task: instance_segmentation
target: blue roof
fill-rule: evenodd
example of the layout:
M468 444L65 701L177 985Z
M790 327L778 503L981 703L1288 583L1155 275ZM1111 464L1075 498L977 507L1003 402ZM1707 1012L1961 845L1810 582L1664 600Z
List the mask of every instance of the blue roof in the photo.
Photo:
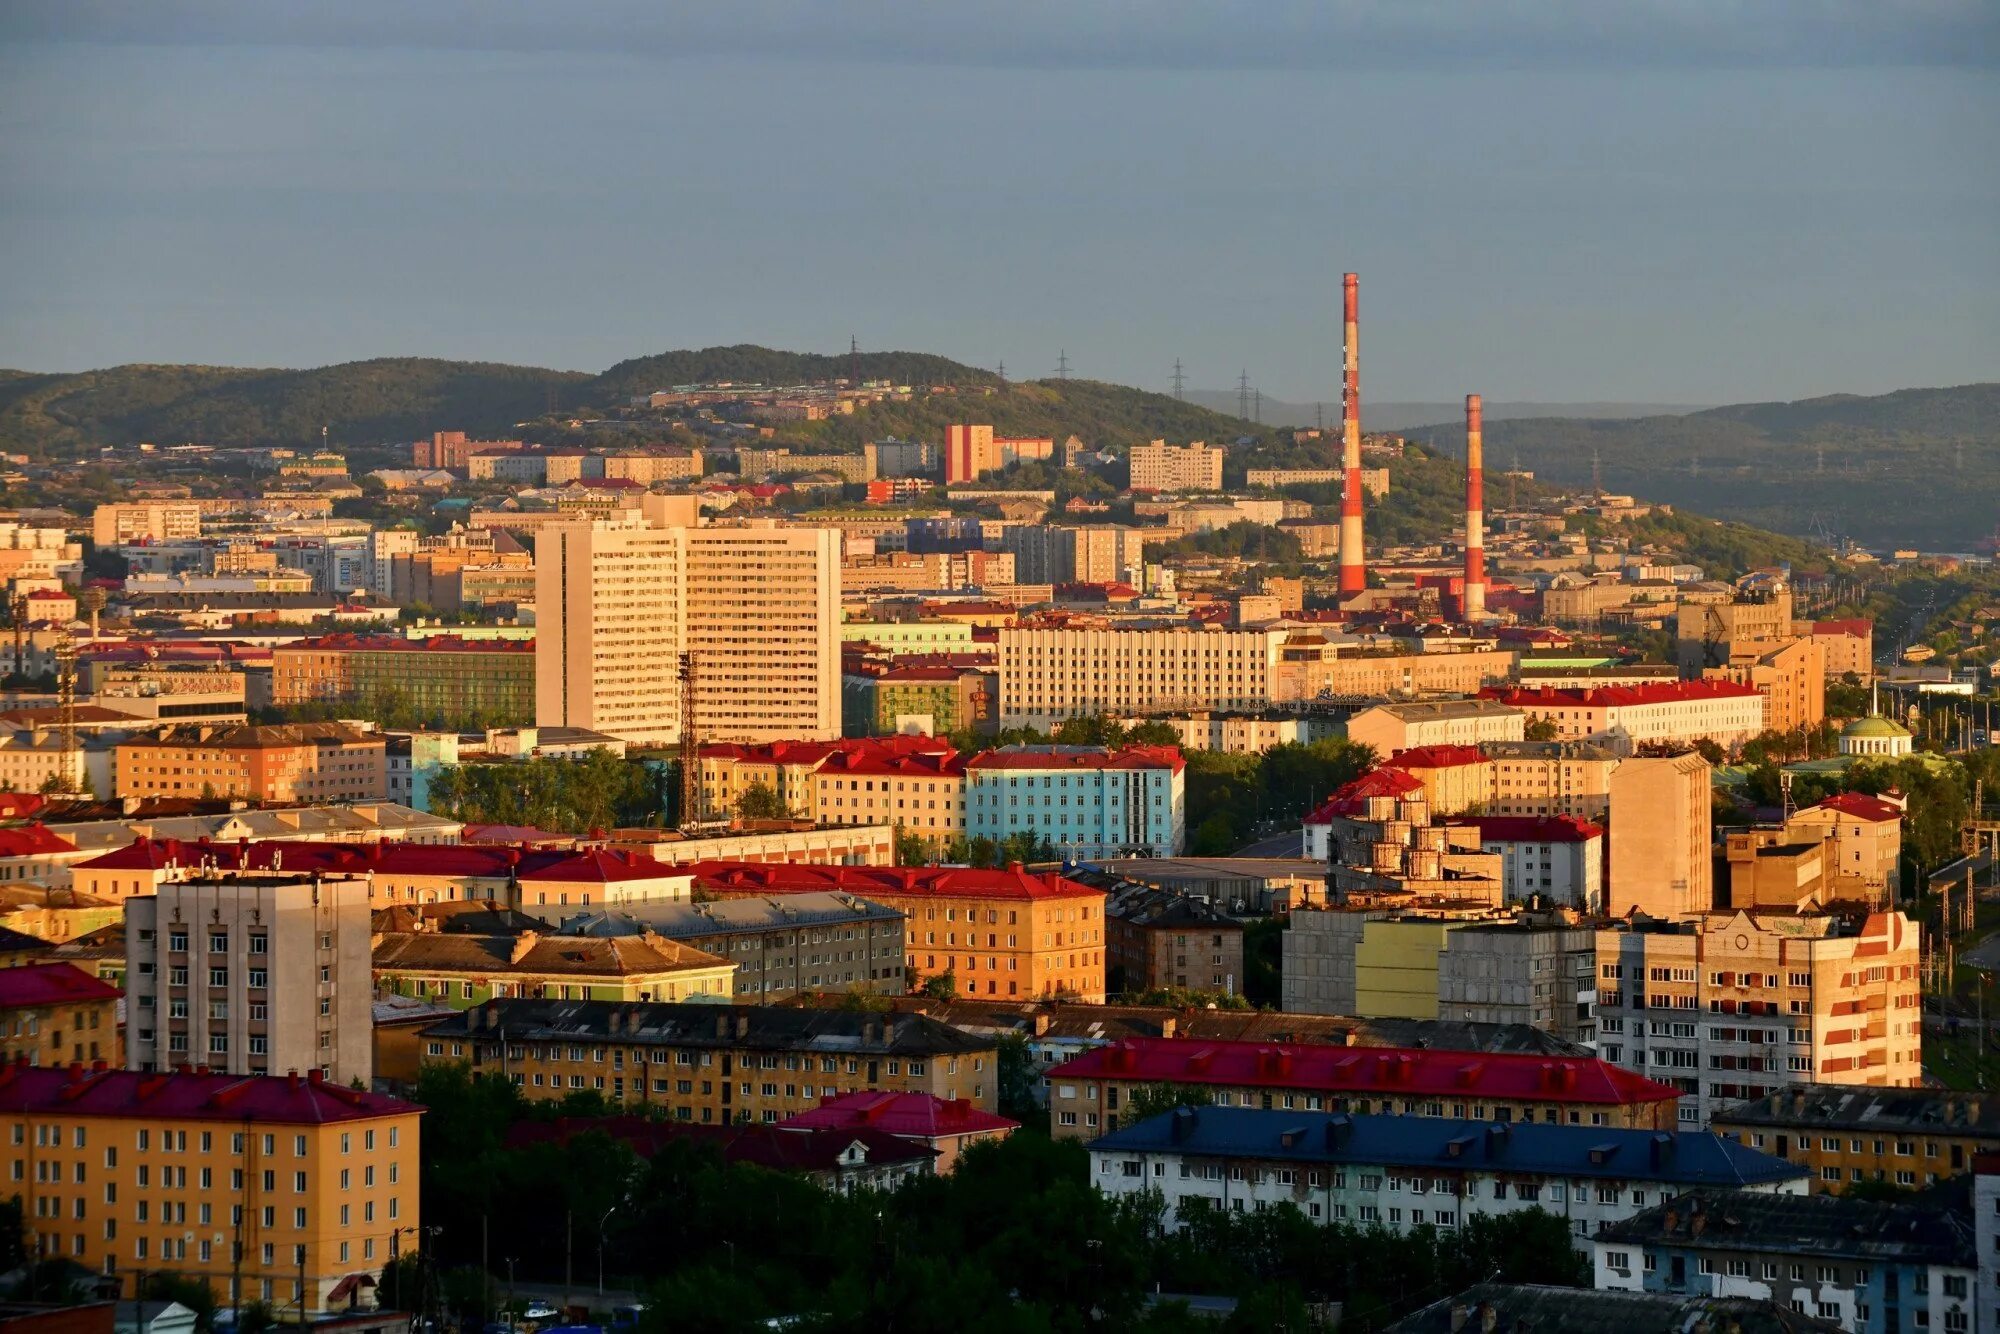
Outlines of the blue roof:
M1578 1179L1602 1178L1737 1187L1806 1178L1809 1170L1710 1131L1677 1132L1520 1122L1507 1123L1426 1117L1204 1107L1161 1115L1091 1141L1093 1152L1169 1152L1315 1164L1377 1165L1441 1171L1508 1171Z

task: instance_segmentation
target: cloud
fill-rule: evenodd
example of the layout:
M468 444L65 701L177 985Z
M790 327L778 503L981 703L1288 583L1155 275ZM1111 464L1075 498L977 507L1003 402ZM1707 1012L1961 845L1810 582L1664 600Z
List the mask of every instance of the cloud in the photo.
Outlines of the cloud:
M1021 68L1277 69L1750 67L1987 66L2000 62L2000 7L1987 0L943 0L573 0L557 5L519 0L360 0L296 4L249 0L14 0L0 10L0 43L36 40L211 46L274 45L617 54L659 59L761 55L803 60Z

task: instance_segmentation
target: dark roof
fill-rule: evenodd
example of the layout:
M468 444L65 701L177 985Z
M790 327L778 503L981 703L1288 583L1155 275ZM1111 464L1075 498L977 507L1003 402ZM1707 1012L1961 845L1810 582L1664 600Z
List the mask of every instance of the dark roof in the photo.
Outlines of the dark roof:
M1122 880L1104 871L1072 872L1072 878L1107 889L1106 916L1139 927L1197 927L1203 930L1226 930L1240 932L1243 925L1206 899L1193 897L1176 891Z
M1167 1152L1284 1162L1333 1163L1463 1171L1502 1171L1564 1178L1634 1180L1734 1188L1806 1178L1808 1169L1708 1131L1679 1132L1526 1122L1510 1123L1420 1116L1362 1115L1213 1106L1180 1109L1113 1132L1090 1143L1093 1151Z
M1757 1299L1484 1283L1423 1308L1384 1328L1383 1334L1451 1334L1455 1311L1465 1312L1464 1334L1478 1334L1486 1311L1494 1312L1496 1330L1530 1329L1536 1334L1680 1334L1700 1328L1755 1334L1831 1334L1842 1326L1794 1311L1782 1304Z
M843 1153L859 1142L870 1166L928 1160L937 1157L937 1151L922 1143L868 1127L833 1129L788 1129L774 1125L742 1123L723 1125L686 1124L639 1117L624 1116L601 1118L563 1118L550 1122L519 1122L508 1131L508 1147L550 1142L562 1143L579 1134L599 1131L624 1144L646 1159L676 1143L712 1146L728 1164L752 1164L779 1171L817 1172L835 1169Z
M1786 1085L1784 1089L1765 1098L1735 1104L1714 1114L1712 1121L1721 1126L1765 1126L1946 1134L2000 1141L2000 1098L1976 1092L1921 1088L1895 1088L1823 1083Z
M1977 1260L1972 1220L1953 1211L1828 1195L1770 1195L1734 1192L1719 1194L1686 1194L1602 1229L1597 1240L1656 1246L1785 1253L1805 1258L1838 1258L1975 1268Z
M513 1041L614 1040L636 1046L698 1047L922 1056L991 1051L995 1041L976 1037L922 1015L882 1015L857 1011L815 1010L706 1003L575 1001L536 999L498 999L471 1008L426 1030L428 1036L475 1037L491 1032Z
M55 947L52 942L0 925L0 954L24 953L34 951L46 951Z
M372 951L372 967L379 972L499 975L524 974L590 977L638 977L686 971L733 968L732 962L697 948L651 934L605 938L538 934L534 932L498 935L427 932L379 935Z

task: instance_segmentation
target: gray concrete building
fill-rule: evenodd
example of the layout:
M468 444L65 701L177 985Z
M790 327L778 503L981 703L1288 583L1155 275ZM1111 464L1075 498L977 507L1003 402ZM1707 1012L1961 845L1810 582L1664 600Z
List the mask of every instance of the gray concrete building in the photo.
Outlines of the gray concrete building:
M1596 936L1592 926L1525 922L1469 924L1448 934L1439 960L1438 1017L1442 1021L1527 1024L1572 1042L1587 1044L1595 1041L1594 1005L1596 966Z
M561 925L561 934L596 937L637 935L647 932L720 956L736 964L735 996L738 1003L770 1004L810 992L857 992L895 996L905 991L905 914L874 901L830 891L761 898L735 898L698 902L636 903L567 918Z
M169 1070L178 1065L204 1066L237 1075L319 1071L330 1081L370 1083L373 1071L371 927L367 877L207 876L162 884L157 894L126 901L127 1066L135 1070Z

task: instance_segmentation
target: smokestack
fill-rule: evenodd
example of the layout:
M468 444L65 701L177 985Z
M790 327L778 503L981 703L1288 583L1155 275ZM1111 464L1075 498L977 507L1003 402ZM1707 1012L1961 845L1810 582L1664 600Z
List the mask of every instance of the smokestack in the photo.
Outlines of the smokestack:
M1467 394L1465 401L1466 423L1466 470L1465 559L1463 601L1463 618L1470 621L1484 618L1486 584L1483 554L1483 473L1482 400L1480 394Z
M1344 596L1359 593L1367 587L1363 554L1363 512L1361 466L1361 436L1358 379L1358 276L1353 273L1344 274L1344 363L1342 459L1343 487L1339 556L1340 562L1339 589Z

